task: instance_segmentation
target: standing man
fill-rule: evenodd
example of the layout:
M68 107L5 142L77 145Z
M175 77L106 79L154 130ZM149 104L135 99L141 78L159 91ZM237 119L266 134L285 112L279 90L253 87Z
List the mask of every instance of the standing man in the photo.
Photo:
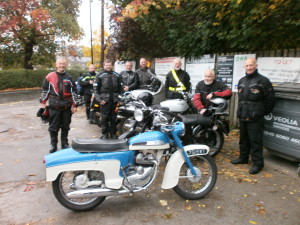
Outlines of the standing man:
M181 69L181 67L182 63L181 63L180 59L175 59L174 62L174 69L173 69L167 74L165 83L166 97L168 99L183 99L183 95L179 92L189 92L191 87L189 74L185 71Z
M96 74L96 66L92 64L89 67L89 72L83 75L83 77L81 81L80 82L80 86L83 88L84 100L86 108L86 113L87 119L91 124L94 123L92 116L90 115L91 103L91 99L93 92L93 85Z
M101 71L96 77L94 84L94 89L95 97L100 104L101 120L101 127L103 136L100 138L104 139L108 139L110 132L110 137L115 139L117 138L116 133L117 129L116 128L116 119L117 114L116 109L118 101L118 96L121 92L122 87L121 86L121 80L119 76L116 72L112 71L113 68L111 60L104 60L104 71Z
M122 87L124 92L134 90L138 88L138 74L132 71L132 62L128 61L126 61L125 64L125 70L120 73L121 79L121 80L123 87Z
M213 70L209 69L206 69L204 73L204 80L200 81L196 86L195 94L193 100L193 102L195 106L201 115L205 115L207 109L210 104L209 100L213 98L214 97L219 97L229 99L232 95L232 91L223 83L215 79L215 74Z
M136 72L138 75L139 85L139 89L146 89L155 92L159 89L161 82L156 76L154 72L149 68L147 66L147 62L145 58L141 58L140 61L140 67Z
M50 118L49 125L49 129L51 142L51 146L50 153L57 151L58 136L58 132L61 127L61 148L63 149L69 147L68 140L68 131L70 130L70 126L72 114L77 111L75 100L76 91L76 87L75 83L70 75L66 73L66 69L67 63L65 59L60 59L56 61L56 67L57 71L49 73L46 77L43 82L41 98L40 102L42 108L46 108L46 103L48 100Z
M237 114L238 119L239 117L240 129L240 139L239 143L240 147L240 154L239 158L231 161L232 164L247 164L248 162L249 155L251 155L253 165L249 172L251 174L256 174L260 172L264 166L263 149L264 116L270 113L274 107L275 103L275 99L274 90L269 79L263 76L257 72L257 64L255 58L248 58L245 62L244 67L247 75L240 79L238 83L238 92L239 100Z

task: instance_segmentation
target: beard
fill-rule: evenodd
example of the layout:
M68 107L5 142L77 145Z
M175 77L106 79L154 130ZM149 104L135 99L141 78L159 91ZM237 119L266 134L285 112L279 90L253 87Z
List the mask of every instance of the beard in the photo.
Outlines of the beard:
M213 80L209 82L204 81L205 85L209 85L213 83Z

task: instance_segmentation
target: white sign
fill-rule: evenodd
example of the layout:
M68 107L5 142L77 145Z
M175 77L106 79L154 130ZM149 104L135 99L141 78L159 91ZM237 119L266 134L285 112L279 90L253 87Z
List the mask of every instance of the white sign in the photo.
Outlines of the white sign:
M204 71L207 69L214 69L215 63L215 55L210 54L212 55L207 54L209 55L203 55L202 57L196 58L192 58L187 60L186 65L186 71L190 76L192 87L193 90L195 90L196 86L199 81L203 80Z
M259 73L269 78L272 83L277 82L283 83L282 82L300 83L300 58L282 57L264 57L262 58L258 58L257 62L258 66L258 69Z
M182 67L180 68L184 69L185 61L185 59L184 58L176 57L167 57L163 58L156 58L155 61L155 72L159 79L163 82L165 82L166 75L174 68L174 60L178 58L180 59L182 63Z
M238 82L241 78L245 76L245 72L244 65L245 60L249 58L254 58L257 56L254 54L246 54L244 55L235 55L234 58L233 76L232 90L233 92L237 92Z
M114 65L114 71L118 73L119 73L125 70L125 61L116 61ZM136 64L135 61L130 61L132 64L132 71L135 71Z

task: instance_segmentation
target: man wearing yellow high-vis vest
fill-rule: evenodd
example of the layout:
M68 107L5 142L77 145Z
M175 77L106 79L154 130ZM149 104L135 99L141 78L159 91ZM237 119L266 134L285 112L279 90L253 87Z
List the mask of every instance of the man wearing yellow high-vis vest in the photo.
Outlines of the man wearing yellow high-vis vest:
M185 71L181 69L181 65L182 65L181 61L178 58L174 60L174 69L173 69L167 74L165 83L166 93L166 98L169 99L183 99L181 92L189 92L191 87L189 74Z

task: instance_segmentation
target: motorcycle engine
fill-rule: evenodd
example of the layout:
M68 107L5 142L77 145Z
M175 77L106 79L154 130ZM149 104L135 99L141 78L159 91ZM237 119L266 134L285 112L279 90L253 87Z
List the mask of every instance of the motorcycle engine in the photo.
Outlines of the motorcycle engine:
M130 167L128 173L126 174L128 179L124 179L124 184L125 186L136 187L142 187L146 185L151 179L153 177L153 173L156 166L156 159L155 154L154 154L150 152L142 153L142 152L137 154L136 158L136 162L135 166Z

